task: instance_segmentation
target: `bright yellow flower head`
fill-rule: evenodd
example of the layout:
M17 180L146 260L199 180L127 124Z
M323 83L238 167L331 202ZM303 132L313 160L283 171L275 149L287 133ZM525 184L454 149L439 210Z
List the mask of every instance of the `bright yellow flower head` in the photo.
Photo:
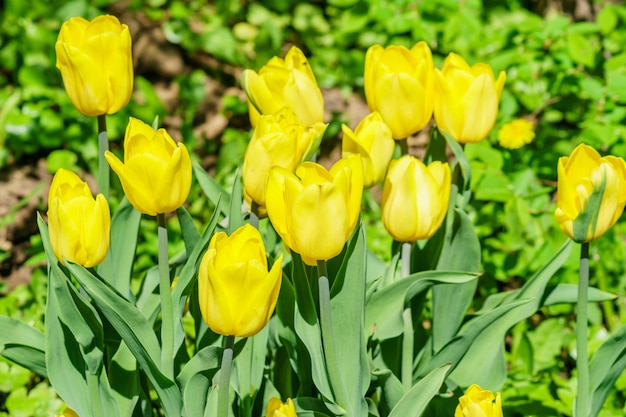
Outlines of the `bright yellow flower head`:
M189 154L184 144L175 142L164 129L155 130L150 126L137 119L131 117L125 133L124 146L124 164L112 153L106 150L105 157L111 167L118 175L125 193L131 203L139 212L154 216L160 213L166 213L174 211L184 203L190 191L192 174L192 169Z
M72 409L69 407L68 407L63 411L64 412L60 415L56 417L79 417L77 413Z
M272 166L280 166L290 171L294 171L296 167L311 150L312 148L317 146L326 128L326 124L320 123L308 127L302 124L293 111L287 107L274 114L262 115L259 119L245 153L242 173L245 196L248 202L255 201L263 213L265 205L265 187L268 172Z
M268 322L274 310L280 289L282 277L282 255L277 258L269 272L265 249L261 235L253 226L246 224L229 236L222 232L216 233L212 238L208 249L201 261L198 277L199 302L203 318L213 332L229 336L248 337L258 333Z
M446 59L442 70L435 69L435 100L434 115L439 131L447 133L459 143L475 143L487 137L492 129L496 119L500 98L506 77L502 70L496 80L490 65L479 63L470 67L463 58L451 52Z
M464 395L459 398L459 404L455 411L454 417L503 417L500 392L495 395L490 390L484 390L476 384L474 384L468 388Z
M525 119L516 119L502 126L498 134L498 140L500 145L509 149L517 149L531 142L535 136L533 123Z
M89 186L74 173L64 169L59 169L54 177L50 188L48 200L48 219L50 240L53 252L60 262L64 264L64 258L88 268L97 265L103 261L108 251L110 239L110 213L108 203L102 194L98 194L95 200L90 190Z
M55 47L57 58L56 66L61 72L65 88L72 103L80 112L88 116L94 116L116 113L129 102L133 88L133 68L131 50L131 39L128 27L113 16L105 15L96 18L90 22L80 17L71 18L62 25Z
M427 44L422 41L413 46L410 50L403 46L391 46L384 48L378 44L369 48L366 54L364 74L364 85L367 102L371 111L379 112L386 124L390 127L395 139L403 139L425 127L432 117L434 100L434 85L433 74L434 68L431 51Z
M611 156L601 157L596 150L582 143L573 151L569 157L561 157L558 162L558 183L557 206L555 213L556 219L564 233L576 242L587 242L597 239L616 223L623 211L626 203L626 164L622 158Z
M354 132L346 125L342 125L343 134L342 147L342 154L344 157L350 154L357 154L361 156L364 170L364 187L369 188L383 180L388 166L393 154L395 143L390 129L385 123L378 112L375 112L370 114L359 123Z
M287 247L301 255L304 262L309 265L316 265L317 260L328 260L338 255L351 235L356 225L360 211L363 182L363 170L360 159L357 155L351 155L338 161L329 171L317 163L305 162L297 168L295 174L281 167L273 167L269 173L266 189L266 206L268 215L275 229Z
M271 397L269 401L266 411L266 417L297 417L295 410L295 406L289 397L286 402L282 403L280 399L275 397Z
M251 124L256 125L259 114L273 114L285 107L291 108L305 125L314 125L318 123L323 123L324 115L324 103L321 91L318 86L314 75L305 56L299 48L292 46L284 58L273 57L258 73L252 70L244 70L242 77L242 83L248 99Z
M382 218L385 228L396 241L403 242L413 242L431 237L438 229L442 223L447 213L451 182L451 176L449 164L436 161L427 166L420 160L410 155L406 155L397 160L392 161L389 167L383 191L382 202Z

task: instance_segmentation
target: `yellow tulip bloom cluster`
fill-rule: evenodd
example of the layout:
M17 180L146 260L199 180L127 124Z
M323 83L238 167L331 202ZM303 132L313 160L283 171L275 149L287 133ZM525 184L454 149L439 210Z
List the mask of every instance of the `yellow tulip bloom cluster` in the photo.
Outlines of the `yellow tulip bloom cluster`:
M282 403L280 399L275 397L271 397L269 401L266 411L266 417L297 417L294 404L292 400L289 397L286 402Z
M433 115L440 131L448 134L458 142L463 143L477 142L485 138L493 127L497 115L499 102L506 76L501 71L496 81L492 70L488 65L480 63L471 67L458 55L452 53L446 58L442 70L434 68L430 49L425 42L419 42L410 50L402 46L390 46L386 48L376 45L369 48L366 55L364 78L365 93L370 110L379 112L392 131L395 139L402 139L417 132L427 125Z
M198 286L199 300L202 316L209 327L216 333L229 336L248 337L258 333L268 322L274 310L280 289L282 277L282 255L277 258L269 272L263 240L258 230L247 223L228 237L224 232L217 232L212 238L208 249L201 261L198 277Z
M133 70L130 33L128 27L113 16L105 15L97 17L91 22L79 17L72 18L62 25L55 48L57 59L56 65L60 70L67 93L74 106L82 113L88 116L96 116L116 113L129 102L133 88Z
M490 390L484 390L479 386L475 384L469 387L463 396L459 397L459 403L455 411L454 417L503 417L502 406L500 392L495 395Z
M106 159L111 167L118 175L125 193L129 200L136 210L142 213L154 216L158 214L174 211L184 203L190 191L192 175L192 169L189 154L184 144L175 142L163 128L155 131L152 127L137 119L131 118L126 130L124 142L124 164L110 151L105 152Z
M555 216L560 227L567 236L577 242L589 242L598 238L614 225L620 217L626 204L626 164L622 158L611 156L601 157L596 150L586 144L581 144L567 157L561 157L558 162L558 183L557 206Z
M59 261L63 264L65 259L88 268L97 265L103 261L108 251L110 239L110 213L108 203L102 194L98 194L94 199L88 185L73 172L60 168L54 176L50 189L48 199L48 219L50 240L53 252Z

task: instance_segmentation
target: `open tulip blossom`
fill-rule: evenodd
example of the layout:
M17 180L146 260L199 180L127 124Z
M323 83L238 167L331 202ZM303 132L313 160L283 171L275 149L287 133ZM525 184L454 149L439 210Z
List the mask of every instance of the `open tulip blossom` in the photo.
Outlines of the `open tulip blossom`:
M454 417L502 417L502 403L500 393L495 394L488 390L484 390L479 386L473 383L466 391L464 395L459 398L459 403L455 411Z

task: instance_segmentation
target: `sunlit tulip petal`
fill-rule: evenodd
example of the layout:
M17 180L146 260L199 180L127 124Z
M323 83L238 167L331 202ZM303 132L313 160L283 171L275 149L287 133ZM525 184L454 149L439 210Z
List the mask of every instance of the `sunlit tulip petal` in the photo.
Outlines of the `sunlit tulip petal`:
M268 417L297 417L294 404L289 397L286 402L282 403L280 399L275 397L273 397L269 400L265 416Z
M503 417L502 406L500 392L495 395L490 391L484 390L475 384L468 388L464 395L459 398L459 403L455 411L454 417Z

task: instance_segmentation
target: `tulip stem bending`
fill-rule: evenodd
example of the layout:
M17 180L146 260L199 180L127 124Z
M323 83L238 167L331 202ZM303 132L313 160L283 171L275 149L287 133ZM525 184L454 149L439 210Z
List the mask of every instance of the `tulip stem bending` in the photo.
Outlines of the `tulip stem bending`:
M109 142L108 137L106 123L106 115L105 114L97 116L98 126L98 185L99 189L98 192L104 195L105 199L109 199L110 172L108 163L105 158L105 152L109 149L108 142Z
M578 292L576 326L576 363L578 374L578 381L575 417L588 417L588 412L589 376L588 353L588 323L587 312L588 296L589 274L589 243L584 241L581 245Z
M160 283L159 289L161 300L161 315L162 320L161 335L162 347L161 358L162 372L169 378L173 378L173 343L173 310L170 286L168 250L168 238L166 221L164 213L157 214L158 234L158 259Z
M225 345L222 358L221 367L221 371L218 384L218 394L217 417L228 417L229 396L230 378L233 356L234 336L225 336Z
M341 374L334 339L331 316L330 293L328 275L325 261L318 261L318 275L320 319L320 323L324 354L327 368L336 403L347 411L348 416L355 415L347 409L350 405Z
M413 324L410 306L403 311L403 329L402 352L401 379L402 385L407 388L412 387L413 377ZM412 243L404 242L401 248L401 267L402 279L410 275L411 253Z

